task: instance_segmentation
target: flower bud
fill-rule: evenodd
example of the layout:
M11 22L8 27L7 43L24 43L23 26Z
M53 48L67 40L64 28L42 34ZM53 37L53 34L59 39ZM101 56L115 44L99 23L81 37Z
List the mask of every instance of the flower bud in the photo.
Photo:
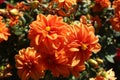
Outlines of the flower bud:
M35 1L37 0L33 1L32 0L32 4L33 8L37 8L39 4L39 1Z
M107 74L106 71L103 71L101 74L101 76L106 77Z
M95 60L99 63L97 64L102 64L103 62L103 60L99 58L98 58Z
M93 59L90 59L88 62L89 64L95 68L98 68L98 62Z
M6 67L2 65L1 67L0 65L0 69L2 72L5 68Z
M16 16L19 15L19 11L16 9L11 9L10 12L11 14Z

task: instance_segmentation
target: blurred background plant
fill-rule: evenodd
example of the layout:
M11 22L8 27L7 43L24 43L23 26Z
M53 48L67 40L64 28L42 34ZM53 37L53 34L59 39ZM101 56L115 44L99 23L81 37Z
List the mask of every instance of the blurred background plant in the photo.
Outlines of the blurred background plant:
M102 77L107 77L104 75L110 75L106 72L111 69L115 72L115 77L119 80L120 80L120 29L119 19L120 13L119 14L120 9L119 7L120 3L120 0L76 0L70 4L69 0L63 0L63 3L58 1L61 1L59 0L0 0L0 16L2 16L2 22L6 24L6 28L8 28L9 29L8 34L9 32L8 39L7 39L0 42L0 79L3 80L17 80L19 79L15 65L15 60L14 56L18 53L20 49L29 47L30 45L30 41L28 38L29 25L35 20L37 15L40 14L48 15L49 14L55 15L62 16L64 21L65 22L72 25L73 24L78 24L78 22L81 16L86 16L87 20L87 22L93 25L95 29L95 33L99 38L99 42L101 46L101 50L96 54L93 54L88 61L85 62L86 69L84 71L80 72L80 77L78 78L73 77L75 76L70 75L69 77L65 78L61 76L59 77L55 77L49 72L51 71L46 71L45 77L40 80L92 80L91 78L95 78L98 75L102 75ZM2 32L2 28L0 25L0 36L2 36L1 33ZM114 78L110 80L115 80L115 78ZM100 79L101 80L107 80L105 79ZM98 79L94 79L94 80L98 80ZM68 5L67 2L67 1L68 1Z

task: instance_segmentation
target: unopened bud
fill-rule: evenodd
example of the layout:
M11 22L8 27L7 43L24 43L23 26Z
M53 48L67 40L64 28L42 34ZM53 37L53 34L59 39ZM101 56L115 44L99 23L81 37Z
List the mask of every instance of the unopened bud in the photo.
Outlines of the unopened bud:
M11 14L16 16L19 15L19 11L17 9L14 9L10 10L10 12Z
M98 62L93 59L90 59L88 62L89 64L95 68L99 67L98 66Z
M39 1L35 1L37 0L33 1L32 0L32 5L34 8L38 7L39 3Z
M101 76L106 77L107 74L106 71L103 71L101 74Z
M103 60L99 58L98 58L95 60L99 63L97 64L102 64L103 62Z
M0 66L0 70L4 70L5 68L5 66Z

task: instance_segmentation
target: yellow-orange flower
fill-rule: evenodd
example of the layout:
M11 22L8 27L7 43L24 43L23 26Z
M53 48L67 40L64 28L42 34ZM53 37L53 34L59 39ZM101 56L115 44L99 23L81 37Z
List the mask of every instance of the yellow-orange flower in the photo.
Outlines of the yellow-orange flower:
M68 25L65 23L63 21L62 17L59 17L55 15L48 15L47 17L41 14L37 16L37 20L33 21L30 25L30 28L28 38L29 36L31 46L35 47L36 49L40 51L41 49L41 51L44 50L44 52L47 48L47 50L51 49L58 49L56 48L60 47L60 45L65 44L66 40L67 40L66 37L68 35L69 35L68 29ZM46 51L50 53L51 51ZM55 50L51 50L53 51Z
M8 40L8 36L10 36L9 30L6 26L6 24L2 22L2 17L0 15L0 42L5 41L3 40L7 41Z
M25 49L24 48L19 51L19 52L20 53L15 55L16 67L18 70L18 74L21 79L22 80L29 80L29 78L31 78L35 80L39 80L39 78L41 78L44 74L44 68L42 64L41 62L40 64L40 58L41 58L40 54L38 54L34 48L29 47Z

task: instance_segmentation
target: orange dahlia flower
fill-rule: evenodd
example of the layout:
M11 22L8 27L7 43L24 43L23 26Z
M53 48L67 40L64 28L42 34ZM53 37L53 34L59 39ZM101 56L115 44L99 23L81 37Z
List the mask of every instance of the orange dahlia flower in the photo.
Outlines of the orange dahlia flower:
M115 13L119 13L120 9L119 5L120 7L120 0L114 0L113 3L112 7L115 9Z
M113 3L113 7L115 11L115 15L110 19L111 24L113 29L120 32L120 21L119 23L120 17L119 18L120 14L120 6L119 8L120 4L120 0L114 0Z
M95 0L95 3L97 3L101 5L101 7L105 8L109 7L111 3L110 2L109 0Z
M69 39L69 42L72 42L67 46L71 47L70 50L71 51L75 52L82 53L82 55L86 55L85 58L87 58L87 56L91 55L91 52L97 53L101 48L100 44L98 42L99 40L97 36L95 36L94 31L94 29L92 25L90 24L86 24L85 20L84 19L83 21L84 17L81 17L81 21L82 21L79 25L75 25L71 27L71 31L72 33Z
M56 48L60 47L60 45L65 44L66 40L67 42L66 36L69 35L68 29L68 25L65 23L63 21L62 17L59 17L55 15L49 15L46 17L43 15L41 14L37 16L37 20L33 21L30 25L30 28L28 36L29 37L31 46L35 47L37 50L45 51L46 49L50 50L48 49L58 49ZM46 51L49 52L51 51Z
M16 25L17 23L18 25L19 19L21 17L17 16L9 16L10 18L9 23L10 27L12 27Z
M58 3L58 7L61 8L65 7L63 8L67 9L72 8L72 5L76 5L77 0L53 0Z
M20 11L23 11L31 9L30 8L30 6L24 5L26 4L22 1L20 2L18 2L15 7L17 9Z
M84 71L86 67L85 67L84 63L80 62L78 62L80 63L75 66L72 66L70 69L71 75L72 73L75 77L79 78L77 77L80 77L79 73L80 75L80 72Z
M9 30L6 26L6 24L2 22L2 17L0 15L0 42L5 41L3 40L7 41L8 40L8 36L10 36Z
M110 20L112 27L115 31L119 31L120 33L120 24L119 20L120 22L120 17L118 16L120 16L119 12L118 14L114 14L116 15L110 19Z
M18 70L18 74L21 79L22 80L29 80L29 78L31 78L35 80L39 80L39 78L41 78L44 74L44 68L42 64L41 62L40 64L40 58L41 58L40 54L38 54L34 48L29 47L25 49L22 49L18 52L20 53L15 55L16 67Z
M52 76L59 77L61 75L65 77L68 77L70 75L70 71L69 70L70 66L68 62L69 61L65 51L66 50L62 49L57 51L56 49L55 53L51 54L47 54L45 53L41 55L45 56L42 58L44 58L44 62L43 60L46 69L50 71L52 71L50 72L54 75Z
M84 70L85 69L84 62L89 59L92 54L92 52L97 53L101 48L100 44L98 42L99 40L97 36L95 36L94 31L94 29L92 25L88 24L87 25L84 19L86 17L82 17L81 20L82 22L80 24L71 26L70 29L71 27L71 34L69 38L68 39L69 43L67 44L69 51L67 53L71 56L68 58L71 58L72 62L71 60L71 64L73 68L71 68L73 72L72 71L73 75L75 75L77 78L78 76L80 71Z
M93 11L96 12L98 12L104 9L104 8L108 8L110 5L111 4L109 0L94 0L95 2L95 6L93 7ZM98 10L98 8L99 8L99 9Z

